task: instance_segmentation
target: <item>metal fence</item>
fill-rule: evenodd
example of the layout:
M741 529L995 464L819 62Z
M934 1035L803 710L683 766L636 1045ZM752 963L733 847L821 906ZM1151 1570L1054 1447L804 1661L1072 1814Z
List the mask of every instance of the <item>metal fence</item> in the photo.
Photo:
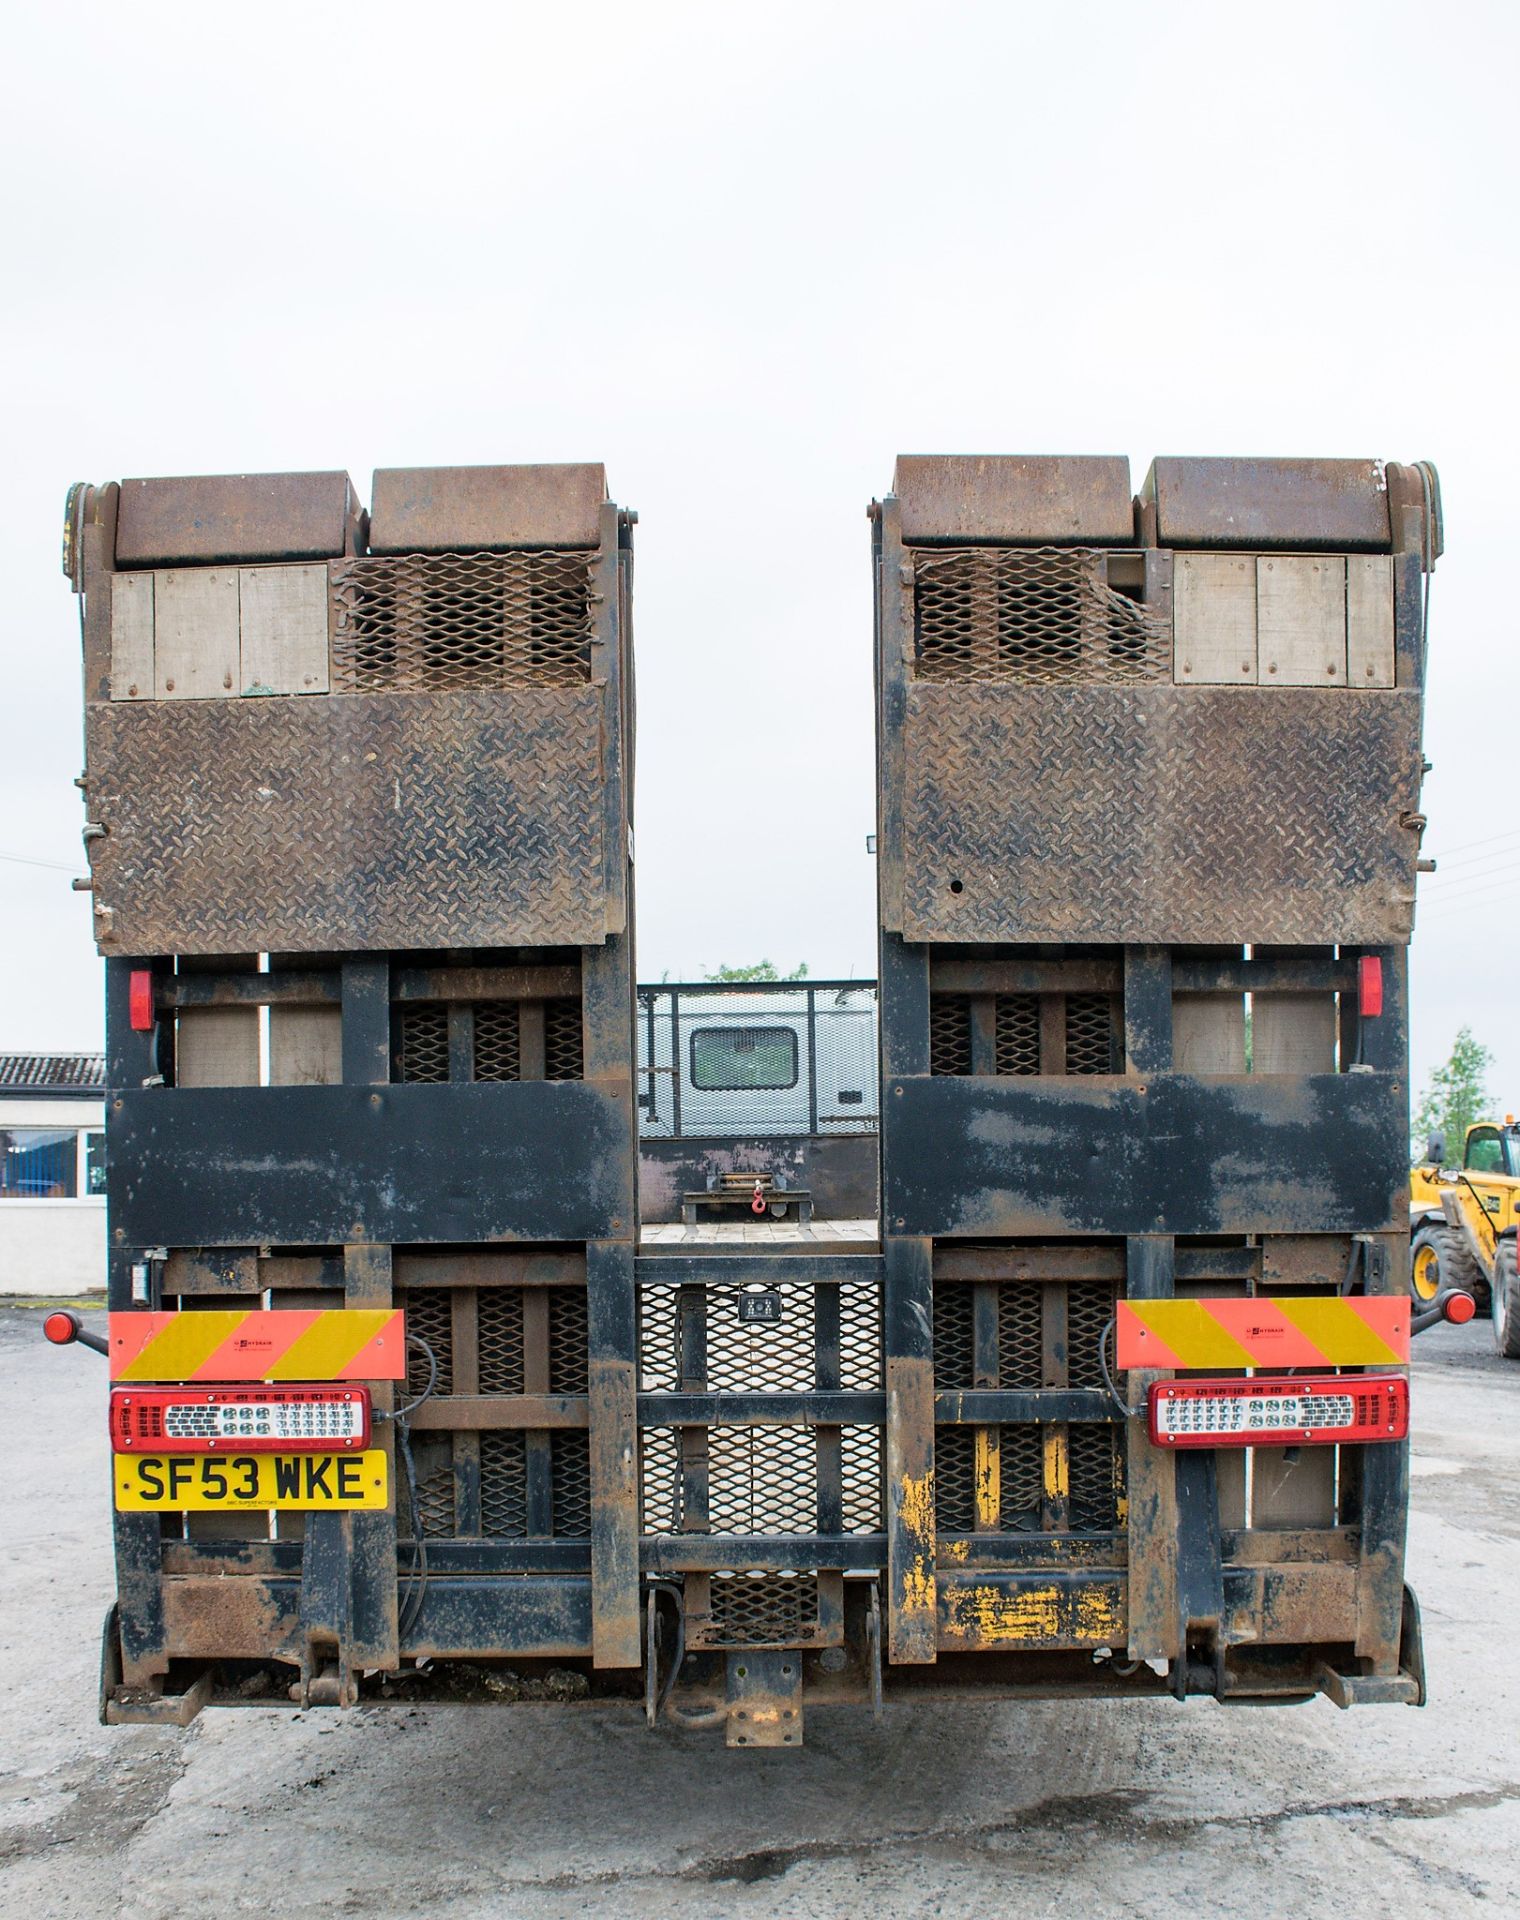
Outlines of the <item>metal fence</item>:
M638 989L638 1075L640 1134L647 1139L784 1135L834 1136L875 1133L879 1125L875 982L822 981L801 983L662 984Z

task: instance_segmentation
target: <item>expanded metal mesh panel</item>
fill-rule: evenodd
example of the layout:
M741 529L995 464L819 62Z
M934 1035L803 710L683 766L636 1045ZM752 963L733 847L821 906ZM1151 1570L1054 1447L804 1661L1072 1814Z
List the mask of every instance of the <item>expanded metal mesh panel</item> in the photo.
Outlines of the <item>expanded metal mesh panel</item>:
M937 1532L951 1535L971 1533L976 1530L975 1478L975 1430L968 1426L938 1426L935 1431L935 1511Z
M998 1075L1037 1075L1040 1070L1040 1005L1038 997L1032 994L1001 994L995 1000L995 1031L996 1071Z
M781 1296L781 1319L771 1322L744 1322L739 1319L741 1288L720 1287L706 1288L706 1382L711 1391L805 1391L816 1385L814 1291L812 1285L780 1283L765 1289Z
M1069 1429L1069 1525L1072 1532L1114 1532L1120 1522L1123 1481L1123 1451L1119 1429L1106 1425L1073 1424Z
M553 1533L557 1538L588 1539L591 1531L591 1494L588 1433L576 1430L555 1430L550 1433L552 1508Z
M402 1082L446 1082L449 1078L449 1049L447 1008L441 1004L415 1003L402 1006L398 1013L399 1042L397 1072Z
M477 1298L477 1344L479 1392L484 1395L515 1395L525 1392L525 1352L523 1298L521 1289L513 1287L480 1289Z
M520 551L513 552L355 559L333 563L330 572L333 605L332 688L337 693L416 692L577 684L590 681L592 632L589 560L584 553Z
M693 1637L701 1644L735 1647L754 1646L797 1647L815 1638L819 1630L817 1577L811 1573L759 1572L715 1573L710 1582L710 1624Z
M782 1316L779 1321L746 1322L739 1320L740 1296L750 1290L737 1285L704 1288L698 1305L684 1310L703 1314L706 1355L705 1384L710 1391L805 1391L834 1384L820 1377L816 1355L819 1289L808 1283L769 1283L761 1290L781 1295ZM836 1287L839 1310L839 1390L871 1392L882 1385L881 1306L879 1287L869 1282L844 1282ZM675 1391L680 1381L678 1299L674 1288L644 1288L639 1295L639 1384L641 1391Z
M450 1537L455 1531L454 1479L452 1467L445 1465L435 1470L424 1479L419 1478L417 1493L417 1513L423 1537Z
M1042 1531L1044 1524L1044 1505L1043 1430L1035 1425L1002 1425L998 1430L999 1531L1005 1533Z
M1043 1381L1042 1290L1036 1284L1006 1283L998 1288L999 1384L1001 1388L1032 1389L1040 1387Z
M936 1387L947 1390L973 1387L975 1383L974 1364L974 1293L969 1285L939 1284L933 1290L933 1379Z
M646 1534L672 1534L682 1530L682 1487L678 1431L670 1427L645 1427L639 1433L640 1531Z
M412 1442L416 1486L415 1515L408 1475L403 1471L400 1456L397 1461L397 1501L398 1529L407 1537L448 1537L455 1532L455 1481L451 1447L447 1436L417 1435Z
M518 1538L526 1537L528 1530L526 1485L525 1440L521 1431L493 1431L482 1434L480 1440L480 1489L481 1531L485 1536Z
M447 1291L440 1289L411 1289L402 1298L408 1342L407 1373L408 1396L413 1398L427 1389L429 1370L426 1356L410 1343L413 1336L425 1342L437 1362L437 1374L434 1393L448 1396L453 1390L453 1341L451 1301Z
M1066 1073L1071 1074L1108 1074L1123 1070L1118 1056L1117 1024L1113 999L1107 994L1072 993L1066 996Z
M580 1080L584 1077L582 1009L578 999L559 998L549 1000L545 1007L545 1078L552 1081Z
M712 1531L762 1535L812 1534L818 1527L816 1443L813 1431L796 1427L754 1427L708 1429L708 1515Z
M647 1392L671 1392L676 1390L679 1377L679 1360L676 1293L674 1288L649 1287L638 1290L638 1389Z
M846 1282L839 1286L840 1314L840 1389L848 1391L867 1391L879 1389L883 1383L881 1296L879 1288L871 1283Z
M549 1391L553 1394L579 1395L588 1392L587 1297L583 1288L551 1288L548 1295L549 1319Z
M970 1075L972 1068L971 1005L969 996L958 994L932 994L930 1000L930 1068L933 1075Z
M517 1081L520 1077L520 1013L517 1001L478 1002L474 1008L474 1077L476 1081L493 1082Z
M1116 1312L1117 1287L1105 1282L1078 1282L1067 1289L1069 1385L1080 1388L1101 1388L1103 1384L1100 1350L1105 1328Z
M814 992L811 1040L815 1061L814 1078L817 1132L827 1135L875 1132L878 1124L878 1092L875 996L871 990L820 988Z
M875 986L852 983L716 983L641 989L637 1000L638 1096L641 1134L650 1138L758 1138L809 1134L823 1137L874 1133L879 1119Z
M883 1436L879 1426L855 1425L841 1428L841 1471L843 1530L848 1533L876 1533L884 1529Z
M1172 678L1170 616L1108 588L1105 553L1086 548L1045 548L913 550L916 670L920 679L1001 681L1019 684L1164 681Z

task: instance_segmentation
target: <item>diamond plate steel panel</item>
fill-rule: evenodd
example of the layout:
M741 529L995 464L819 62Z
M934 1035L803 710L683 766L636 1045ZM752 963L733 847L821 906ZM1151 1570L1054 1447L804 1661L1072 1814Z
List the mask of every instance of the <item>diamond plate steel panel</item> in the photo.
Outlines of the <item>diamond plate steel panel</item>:
M1417 836L1399 817L1419 805L1419 698L1417 693L1097 686L1071 688L916 684L907 691L902 932L909 941L1023 942L1044 940L1142 943L1402 944L1410 936Z
M93 704L86 719L92 815L109 830L92 845L98 925L110 928L105 950L119 953L356 950L432 946L596 944L606 938L600 692L591 686L417 695Z

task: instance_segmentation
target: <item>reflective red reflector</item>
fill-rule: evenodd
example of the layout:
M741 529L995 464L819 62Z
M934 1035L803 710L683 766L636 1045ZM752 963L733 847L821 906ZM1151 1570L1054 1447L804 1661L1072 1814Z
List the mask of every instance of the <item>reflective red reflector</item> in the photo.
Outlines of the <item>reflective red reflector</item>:
M138 1032L152 1031L154 1023L153 990L153 977L151 971L144 969L131 971L129 981L129 1014L131 1030Z
M1404 1375L1345 1374L1336 1376L1217 1379L1163 1382L1152 1386L1149 1395L1149 1429L1153 1444L1173 1448L1270 1445L1319 1445L1389 1441L1404 1438L1408 1429L1408 1381Z
M337 1386L249 1387L232 1385L207 1389L183 1387L118 1387L111 1392L109 1422L113 1451L162 1453L362 1451L370 1440L371 1399L367 1388Z
M71 1312L60 1310L48 1313L43 1324L43 1333L49 1342L61 1345L73 1343L77 1339L80 1328L78 1316Z
M1381 1016L1383 1011L1383 977L1381 957L1376 955L1362 955L1358 963L1359 1009L1360 1015L1365 1018Z
M1455 1324L1465 1324L1474 1318L1476 1311L1476 1300L1471 1294L1457 1292L1447 1296L1442 1304L1444 1318L1449 1322Z

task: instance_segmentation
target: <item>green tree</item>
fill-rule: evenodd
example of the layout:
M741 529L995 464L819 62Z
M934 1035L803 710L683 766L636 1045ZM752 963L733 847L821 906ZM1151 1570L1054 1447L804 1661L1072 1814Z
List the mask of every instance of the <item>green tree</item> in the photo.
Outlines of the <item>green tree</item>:
M732 967L721 963L716 971L708 974L705 978L711 982L726 983L795 981L805 979L808 974L807 963L801 963L790 972L782 974L770 960L766 959L752 965Z
M1459 1161L1467 1128L1485 1116L1491 1104L1485 1076L1492 1065L1492 1052L1475 1040L1470 1028L1464 1025L1458 1032L1449 1058L1432 1072L1415 1114L1413 1149L1416 1156L1423 1159L1430 1134L1442 1135L1447 1160Z

